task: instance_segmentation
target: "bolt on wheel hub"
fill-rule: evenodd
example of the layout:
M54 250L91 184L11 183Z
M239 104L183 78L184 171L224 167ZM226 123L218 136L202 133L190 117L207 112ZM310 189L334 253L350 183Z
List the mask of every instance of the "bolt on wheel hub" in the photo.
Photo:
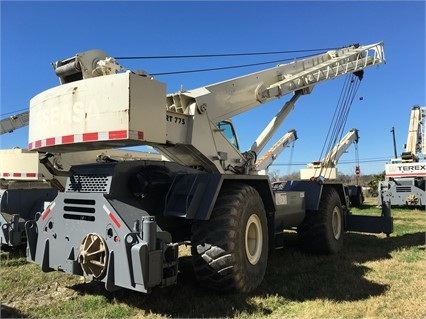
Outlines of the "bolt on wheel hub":
M80 253L78 257L78 261L80 264L85 274L98 278L105 272L108 258L107 249L105 242L101 236L94 233L90 233L85 236L80 246Z

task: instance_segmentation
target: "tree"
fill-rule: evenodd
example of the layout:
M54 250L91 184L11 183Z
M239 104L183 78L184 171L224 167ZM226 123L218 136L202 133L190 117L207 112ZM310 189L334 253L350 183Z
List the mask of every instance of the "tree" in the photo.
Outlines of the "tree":
M372 197L377 197L379 194L378 188L379 182L384 180L385 178L385 171L381 172L383 173L373 175L369 182L367 184L368 188L369 186L370 188L369 192Z
M279 177L280 171L277 169L273 170L268 170L267 174L268 174L269 177L271 182L274 182L279 180L281 178Z

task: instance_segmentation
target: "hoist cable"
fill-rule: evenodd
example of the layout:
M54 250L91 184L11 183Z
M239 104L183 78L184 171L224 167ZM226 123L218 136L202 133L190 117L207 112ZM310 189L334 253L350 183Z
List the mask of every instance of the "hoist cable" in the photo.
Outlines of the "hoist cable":
M353 75L351 81L351 83L348 88L349 90L347 95L345 101L344 100L345 105L343 108L341 122L340 120L340 125L337 129L336 135L337 134L339 134L339 140L342 138L349 114L350 109L354 99L359 87L360 81L355 75ZM332 160L335 161L335 159Z
M3 116L1 117L6 116L11 114L15 115L18 115L18 111L19 113L21 112L28 111L28 108L24 109L21 109L13 111L0 114L0 116Z
M289 156L288 167L287 175L291 174L290 173L290 170L292 166L293 162L293 158L295 142L294 140L291 145L290 158Z
M308 49L294 50L281 51L259 52L234 53L205 54L191 55L167 55L145 56L130 56L114 57L114 59L121 60L149 59L170 59L193 58L201 58L224 57L244 56L267 55L284 54L295 53L299 53L310 52L335 50L339 48L333 47L335 48Z
M305 52L322 51L323 53L329 50L334 50L339 48L325 48L323 49L293 50L287 51L258 52L248 53L215 54L191 55L186 55L178 56L180 55L160 56L143 56L115 57L115 59L147 59L186 58L209 57L233 56L254 55L279 54L288 53ZM202 72L214 71L232 69L248 67L257 66L275 63L279 63L298 60L298 59L309 58L318 54L310 54L310 55L270 61L255 63L239 65L227 66L212 68L200 69L186 70L154 73L150 73L150 75L154 76L171 75ZM20 112L28 109L22 109L14 111L1 114L0 116L5 116L10 114Z
M362 78L362 73L360 74L352 74L345 77L345 81L340 95L338 101L337 106L334 113L323 147L320 158L322 158L325 149L327 155L334 147L338 147L337 142L342 138L344 129L348 118L349 112ZM321 176L325 167L331 162L335 162L337 153L331 154L335 158L324 158L323 160L328 162L320 166L320 176ZM327 141L328 143L326 148Z
M334 136L334 130L332 133L332 129L335 129L335 124L333 127L333 123L336 123L337 121L338 114L337 114L340 109L339 105L341 105L341 101L343 96L344 91L347 86L347 82L348 76L346 76L345 79L344 84L343 86L335 109L333 115L326 137L324 141L323 147L320 154L318 161L320 161L324 154L328 153L330 149L330 144L331 146L333 142L333 138L330 136ZM327 144L328 141L328 146Z
M355 153L356 169L356 175L355 173L356 179L356 185L359 185L359 169L360 165L358 149L358 145L356 142L355 147Z
M184 70L154 73L150 73L150 75L154 76L169 75L181 74L190 73L202 72L213 71L224 70L240 68L256 66L270 64L275 63L279 63L291 61L297 61L298 59L302 59L314 56L316 55L305 55L307 56L302 56L294 58L290 58L263 62L247 64L239 65L227 66L211 68L201 69Z
M357 88L356 83L353 82L357 80L352 76L352 78L346 87L346 90L343 96L344 99L341 105L340 110L339 116L336 122L332 139L330 139L330 144L329 149L331 150L336 143L342 138L348 117L350 109L353 99L355 92L356 94ZM331 159L331 160L335 161L335 158Z
M278 60L262 62L249 64L240 65L228 66L213 68L201 69L187 70L177 71L165 72L155 73L151 73L149 74L153 76L170 75L189 73L203 72L212 71L223 70L241 68L255 66L263 65L267 64L278 63L286 62L309 57L313 56L315 55L305 55L307 56L303 56L295 58L290 58ZM1 114L0 116L5 116L10 114L19 112L27 110L28 109L21 109L19 110L18 110Z

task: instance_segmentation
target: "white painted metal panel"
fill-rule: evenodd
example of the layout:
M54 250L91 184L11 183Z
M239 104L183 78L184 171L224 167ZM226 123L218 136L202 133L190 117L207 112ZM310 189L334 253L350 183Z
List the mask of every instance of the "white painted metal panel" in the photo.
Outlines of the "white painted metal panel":
M165 85L149 78L127 72L123 73L99 77L73 82L50 89L34 97L30 103L29 149L64 151L72 151L110 147L119 147L144 144L146 140L156 143L164 143L166 135L166 125L165 121L166 113L165 105L166 95Z
M326 179L333 180L337 179L337 168L321 168L323 169L317 168L306 168L300 170L300 179L304 180L308 180L313 177L317 177L322 176Z
M7 180L37 180L40 178L39 165L39 153L20 149L9 149L7 150L0 150L0 178L3 178Z
M426 177L426 162L414 162L412 163L387 164L386 163L385 168L386 176L387 178L391 177L395 178L406 177Z

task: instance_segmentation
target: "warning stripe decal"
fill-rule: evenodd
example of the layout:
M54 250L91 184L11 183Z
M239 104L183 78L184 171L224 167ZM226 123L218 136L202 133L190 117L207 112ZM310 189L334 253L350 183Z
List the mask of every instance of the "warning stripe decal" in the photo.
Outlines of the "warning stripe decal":
M118 140L129 139L144 140L144 134L142 131L138 131L116 130L118 131L96 132L84 133L82 134L66 135L58 137L51 137L44 139L31 142L28 145L28 149L31 150L36 149L42 147L75 143L87 142L102 141Z
M107 205L103 205L104 212L105 211L108 215L109 217L112 221L117 227L118 228L122 227L121 226L120 222L119 221L114 215L106 206Z
M51 205L49 205L47 209L43 212L41 216L42 220L45 220L48 216L53 208L54 208L55 204L55 202L52 202Z
M31 172L32 173L25 172L27 173L21 172L0 172L0 177L3 178L17 177L26 178L33 178L42 177L42 175L40 174L35 173Z

